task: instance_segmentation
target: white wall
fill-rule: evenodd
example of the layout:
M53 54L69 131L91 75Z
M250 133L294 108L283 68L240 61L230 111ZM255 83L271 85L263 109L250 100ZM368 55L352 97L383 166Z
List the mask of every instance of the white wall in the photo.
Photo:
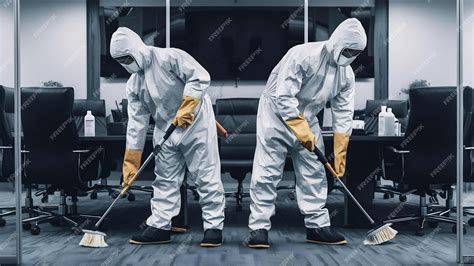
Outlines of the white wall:
M456 85L456 40L457 36L456 23L456 2L443 0L389 0L389 7L389 98L393 99L406 98L405 94L400 94L400 90L407 87L414 79L425 79L433 86ZM474 56L473 47L474 0L465 0L465 29L464 70L465 84L473 86L473 63Z
M43 81L53 80L61 82L65 86L72 86L75 90L75 98L86 98L87 92L87 77L86 36L87 30L86 25L86 0L22 0L20 9L21 15L20 29L21 55L21 86L40 86ZM11 40L10 42L2 41L4 45L0 47L0 70L2 70L3 62L8 62L13 55L13 26L12 7L5 9L0 4L0 21L1 25L0 40ZM9 86L13 86L13 60L0 73L0 83ZM6 24L2 24L6 20Z

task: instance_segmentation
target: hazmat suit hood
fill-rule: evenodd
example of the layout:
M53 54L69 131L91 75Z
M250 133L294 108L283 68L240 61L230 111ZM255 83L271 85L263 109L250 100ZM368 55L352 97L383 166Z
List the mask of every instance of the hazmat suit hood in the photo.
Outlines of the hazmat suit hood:
M341 66L346 66L353 62L356 57L348 58L348 60L345 60L344 64L338 63L342 51L347 48L363 51L367 44L367 37L364 29L360 21L354 18L350 18L342 22L335 30L325 45L326 49L331 55L333 62Z
M135 60L139 67L139 70L143 70L150 64L151 60L151 56L150 47L144 44L138 34L129 29L125 27L119 27L113 34L111 38L110 47L110 55L114 58L125 56L132 56Z

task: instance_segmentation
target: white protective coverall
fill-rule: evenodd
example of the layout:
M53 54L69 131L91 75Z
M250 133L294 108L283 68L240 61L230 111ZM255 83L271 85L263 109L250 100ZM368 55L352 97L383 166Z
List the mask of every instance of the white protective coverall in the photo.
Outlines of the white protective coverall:
M276 188L282 177L285 160L288 152L292 157L296 179L296 196L298 205L301 212L305 217L305 224L307 228L316 228L330 226L330 219L328 211L325 207L327 196L327 182L324 167L315 154L306 149L297 139L294 133L286 126L285 121L303 114L316 138L316 146L324 153L324 144L316 115L325 105L327 101L331 100L333 120L333 131L350 135L352 130L352 121L354 106L354 88L355 80L354 73L349 64L353 59L344 61L344 65L336 63L342 50L348 48L363 50L366 45L366 37L364 29L357 19L347 19L338 26L328 41L316 42L298 45L290 49L270 74L266 87L260 99L257 121L257 142L250 189L251 203L250 209L249 226L251 230L263 229L270 230L271 226L270 218L275 214L275 201L277 194Z
M126 55L132 55L142 70L131 75L126 86L128 101L128 120L126 143L127 149L136 150L143 150L151 114L155 122L153 144L157 144L175 116L184 95L200 99L200 104L194 109L194 122L185 129L178 127L163 146L155 161L155 171L156 179L153 183L154 194L151 200L151 215L146 222L148 226L166 230L170 230L172 217L178 215L180 208L180 193L179 189L185 176L186 166L189 171L189 176L195 183L200 199L204 229L223 229L225 200L223 187L220 174L220 161L218 150L216 123L211 101L206 91L210 83L210 77L207 71L192 57L184 51L173 48L160 48L145 45L137 34L129 29L121 27L114 34L111 41L111 55L115 58Z

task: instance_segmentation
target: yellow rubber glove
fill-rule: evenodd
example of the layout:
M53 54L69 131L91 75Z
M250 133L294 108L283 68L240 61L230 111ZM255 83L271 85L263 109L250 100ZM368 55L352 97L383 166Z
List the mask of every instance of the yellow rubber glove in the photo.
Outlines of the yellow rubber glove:
M300 142L305 147L310 151L314 151L314 149L316 142L316 138L314 134L312 133L311 128L310 128L308 123L302 114L301 113L298 117L289 119L285 121L288 126L292 131Z
M188 96L183 96L181 105L180 106L173 121L173 124L182 128L186 128L188 126L194 121L194 114L193 112L196 107L199 103L199 99Z
M133 182L131 182L133 178L137 172L140 166L143 151L141 150L132 150L126 149L124 157L123 165L122 169L123 179L122 187L129 186Z
M349 140L349 135L342 133L335 132L334 135L333 139L334 159L334 169L338 177L340 177L344 176L345 172L346 162L347 152Z

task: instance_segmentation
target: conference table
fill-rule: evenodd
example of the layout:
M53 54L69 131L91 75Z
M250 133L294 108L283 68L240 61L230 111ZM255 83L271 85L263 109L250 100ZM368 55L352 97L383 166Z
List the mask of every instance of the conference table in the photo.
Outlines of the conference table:
M402 136L353 135L352 135L350 139L347 161L345 183L364 208L373 216L372 210L374 195L375 194L376 174L380 166L381 155L384 147L391 146L398 146L403 140ZM126 135L97 135L93 137L80 136L80 142L84 147L90 145L102 145L105 149L111 163L113 157L118 158L122 157L124 152ZM346 196L344 200L344 226L351 227L365 228L371 225L353 202ZM186 184L181 188L182 200L182 206L180 215L174 219L183 225L187 225L187 190ZM323 137L325 144L326 155L331 154L332 150L332 133L323 133ZM147 135L144 153L146 155L150 153L152 149L152 135ZM334 180L328 174L329 187L332 188L334 184ZM146 170L152 171L154 163L149 165ZM152 178L149 177L150 183Z

